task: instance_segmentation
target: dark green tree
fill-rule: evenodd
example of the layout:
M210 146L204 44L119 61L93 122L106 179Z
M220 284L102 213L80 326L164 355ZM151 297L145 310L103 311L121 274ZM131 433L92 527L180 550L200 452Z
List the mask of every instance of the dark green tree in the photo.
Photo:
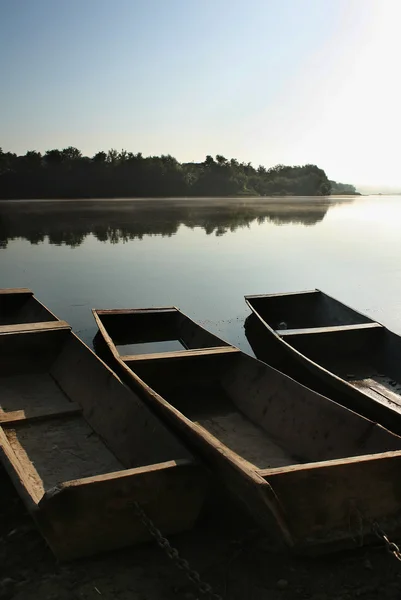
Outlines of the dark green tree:
M97 152L92 158L84 156L78 148L70 146L61 150L52 148L43 154L33 150L22 156L0 150L0 198L23 198L102 197L231 196L256 195L262 196L287 195L327 195L332 193L355 193L355 187L329 181L324 171L315 165L291 166L280 164L268 169L261 165L256 169L249 163L240 162L234 158L228 159L221 154L207 155L202 163L179 163L172 155L151 156L145 157L140 153L135 154L124 149L119 152L115 149Z

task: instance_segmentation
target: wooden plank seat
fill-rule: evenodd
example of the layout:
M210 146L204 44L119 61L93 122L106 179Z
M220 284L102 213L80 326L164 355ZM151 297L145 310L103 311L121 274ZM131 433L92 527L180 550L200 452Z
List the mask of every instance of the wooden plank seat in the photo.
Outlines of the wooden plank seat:
M276 330L277 334L282 337L286 337L296 335L328 333L342 332L352 330L358 330L369 329L382 328L381 324L374 322L370 323L354 324L345 325L341 325L321 327L313 327L293 329L280 329Z

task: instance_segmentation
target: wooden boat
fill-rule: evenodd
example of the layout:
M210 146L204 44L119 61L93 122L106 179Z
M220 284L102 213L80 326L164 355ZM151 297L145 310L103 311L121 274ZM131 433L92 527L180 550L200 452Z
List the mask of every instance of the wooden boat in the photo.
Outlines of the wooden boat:
M29 324L44 323L43 327L53 327L50 325L59 319L36 298L31 290L26 288L19 288L9 289L5 288L0 290L0 333L14 330L16 325L20 330L29 329Z
M302 383L395 432L401 436L401 338L378 323L318 290L297 293L256 296L246 296L246 302L253 312L245 325L246 335L257 357L293 377Z
M233 494L245 504L249 511L278 543L303 552L332 549L368 541L375 520L391 535L401 528L401 487L398 483L401 460L401 438L370 421L301 385L294 380L221 340L198 325L174 307L136 310L93 310L99 328L95 347L136 393L164 418L210 466Z
M206 484L204 470L197 464L192 455L98 357L72 333L67 323L54 320L52 328L43 329L40 323L31 331L0 333L0 456L16 487L52 550L59 559L70 559L151 539L148 532L135 514L133 501L137 502L163 533L174 533L191 528L201 508Z

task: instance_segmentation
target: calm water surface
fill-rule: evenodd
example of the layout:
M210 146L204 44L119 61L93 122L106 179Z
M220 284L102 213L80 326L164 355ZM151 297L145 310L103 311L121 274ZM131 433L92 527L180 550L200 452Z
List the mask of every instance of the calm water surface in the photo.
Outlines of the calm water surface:
M0 201L0 287L31 287L41 301L67 322L89 344L96 331L90 308L121 308L175 305L220 336L249 352L242 325L248 312L243 298L245 294L269 293L319 288L369 315L401 334L401 197L371 197L358 198L236 199L41 201Z

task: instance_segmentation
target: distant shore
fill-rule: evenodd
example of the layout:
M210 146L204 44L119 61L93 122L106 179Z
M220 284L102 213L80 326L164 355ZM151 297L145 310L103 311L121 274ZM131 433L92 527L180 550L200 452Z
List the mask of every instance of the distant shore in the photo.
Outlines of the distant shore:
M162 202L213 202L228 203L226 202L257 203L275 202L283 204L290 202L303 202L306 200L310 202L335 201L340 201L344 199L366 196L362 194L339 194L341 195L319 196L302 196L296 195L274 196L218 196L214 197L206 196L201 196L197 197L191 196L142 197L94 197L60 198L38 198L0 199L0 203L18 202L22 203L37 202L49 203L58 202Z

